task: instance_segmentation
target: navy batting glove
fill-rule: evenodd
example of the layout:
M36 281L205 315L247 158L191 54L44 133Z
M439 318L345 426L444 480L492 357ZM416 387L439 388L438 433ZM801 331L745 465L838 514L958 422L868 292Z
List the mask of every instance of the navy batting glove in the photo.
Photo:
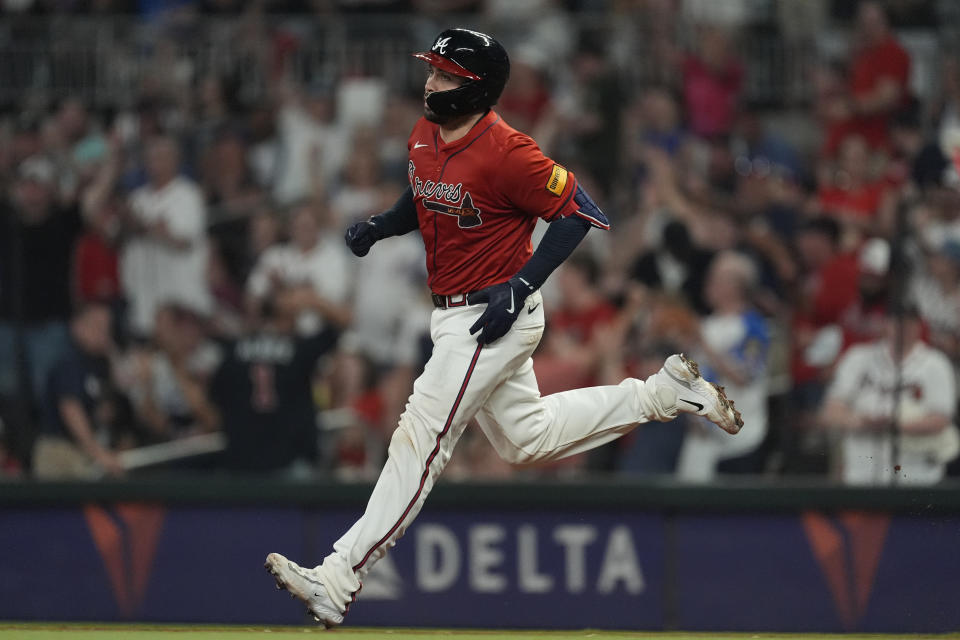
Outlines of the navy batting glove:
M470 303L487 302L487 307L475 323L470 327L470 335L480 332L477 338L479 344L490 344L502 337L507 333L523 308L525 299L530 289L516 278L509 281L488 287L470 296Z
M373 222L369 220L356 223L348 228L345 234L345 240L346 244L355 255L359 257L365 256L376 242L383 238L377 225Z

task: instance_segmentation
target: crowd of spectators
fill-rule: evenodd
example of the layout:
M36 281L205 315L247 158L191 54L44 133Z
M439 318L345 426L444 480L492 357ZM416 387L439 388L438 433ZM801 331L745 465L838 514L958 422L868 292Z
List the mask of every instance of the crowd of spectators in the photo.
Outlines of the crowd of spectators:
M745 84L756 61L742 54L747 3L657 1L410 2L141 2L142 20L156 22L152 56L133 103L99 104L67 94L45 102L32 94L7 106L0 128L0 473L44 478L121 476L132 472L122 453L137 447L223 432L227 450L191 464L237 471L369 477L379 469L389 437L428 352L430 303L421 243L415 233L381 243L362 261L348 254L341 237L347 225L387 208L406 186L408 131L421 111L419 75L403 80L358 72L348 51L336 76L296 64L307 27L270 28L269 12L414 11L392 26L410 52L427 42L448 11L476 11L512 53L512 74L497 111L577 175L612 220L613 232L594 232L544 287L548 329L533 359L542 394L651 375L671 352L685 351L736 400L747 426L733 438L697 418L650 424L595 452L533 468L514 468L498 460L478 429L467 429L447 476L473 478L611 473L666 474L701 482L728 473L823 475L853 483L936 482L960 450L954 419L960 346L960 65L949 51L923 96L911 81L911 59L881 2L864 1L841 30L847 34L845 54L813 64L803 100L770 105L753 102ZM225 45L259 74L196 67L176 53L185 15L201 23L205 13L238 14ZM76 11L75 2L6 1L4 12ZM573 10L617 16L606 29L578 29ZM81 2L84 11L115 12L117 2ZM267 78L262 91L248 91L243 78ZM642 69L623 68L636 53L643 43Z

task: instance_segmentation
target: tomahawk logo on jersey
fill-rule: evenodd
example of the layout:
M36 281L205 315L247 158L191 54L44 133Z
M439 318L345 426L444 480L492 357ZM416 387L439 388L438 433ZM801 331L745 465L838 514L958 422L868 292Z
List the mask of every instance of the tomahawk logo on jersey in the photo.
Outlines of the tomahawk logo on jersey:
M574 174L545 156L530 137L512 129L491 109L463 138L445 144L439 134L439 125L421 118L414 127L408 143L409 157L408 173L417 209L420 230L425 244L430 290L441 295L453 295L477 290L510 279L532 256L530 238L538 217L548 221L572 215L584 216L595 226L607 229L606 219L582 211L574 198L578 186Z

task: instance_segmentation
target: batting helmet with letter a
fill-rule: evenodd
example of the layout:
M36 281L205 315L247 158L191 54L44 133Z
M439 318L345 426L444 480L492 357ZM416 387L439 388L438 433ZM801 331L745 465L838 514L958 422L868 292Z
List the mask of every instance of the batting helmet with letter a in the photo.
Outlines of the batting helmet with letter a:
M439 34L430 50L413 54L417 58L421 59L446 72L467 79L459 88L431 93L426 99L427 106L436 114L445 119L486 110L497 102L509 76L510 63L505 49L496 39L480 32L458 28L444 30Z

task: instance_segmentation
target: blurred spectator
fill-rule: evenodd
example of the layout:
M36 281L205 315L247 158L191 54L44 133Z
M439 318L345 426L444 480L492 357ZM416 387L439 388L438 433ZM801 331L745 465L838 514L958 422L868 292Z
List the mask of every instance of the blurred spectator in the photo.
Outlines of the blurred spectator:
M348 141L357 131L381 126L387 102L387 83L385 78L347 73L337 81L335 88L336 103L335 107L336 121L336 129L346 136Z
M890 484L896 481L906 484L933 484L944 476L946 463L955 458L960 450L960 436L952 423L957 400L953 370L945 354L921 342L922 325L915 306L909 305L904 311L901 328L895 315L888 316L886 337L875 342L852 347L840 360L820 417L822 426L837 432L840 440L839 475L846 484ZM895 459L893 422L895 409L898 436ZM898 358L898 334L901 329L902 333L902 355Z
M574 27L574 18L565 8L566 3L559 0L527 0L523 2L517 2L513 0L483 0L484 17L489 20L490 32L498 34L498 39L505 43L522 42L543 54L547 60L568 61L576 44L577 31Z
M11 192L11 199L0 206L0 327L0 394L16 393L16 335L20 330L28 363L31 388L20 391L39 400L51 367L59 360L68 342L67 322L71 313L70 286L70 270L73 245L82 228L81 216L76 205L62 206L56 199L56 176L53 164L43 156L33 156L20 164Z
M81 303L97 300L117 303L122 298L119 271L119 257L118 246L123 221L128 215L127 204L115 186L121 169L120 140L114 136L110 141L106 158L82 194L81 203L86 224L86 231L77 241L74 251L73 276L74 301Z
M889 189L889 184L875 178L875 159L864 138L858 135L849 135L839 145L837 165L828 181L820 186L817 196L817 203L820 211L840 221L842 232L841 244L846 250L856 249L867 234L892 232L895 196Z
M331 207L338 215L336 219L331 221L336 229L343 229L360 220L365 219L379 211L381 171L379 159L377 131L369 128L360 128L355 131L351 145L351 151L344 166L342 178L339 185L332 194Z
M279 244L282 232L282 226L278 215L269 208L261 208L248 219L245 257L247 261L242 265L244 275L248 276L262 256L267 250Z
M43 430L35 445L33 460L33 474L40 479L92 479L104 474L115 476L124 475L124 468L112 446L109 426L111 375L108 357L112 349L110 307L92 302L79 308L70 324L70 344L65 354L52 370L48 381L46 397L43 407Z
M10 154L9 166L15 167L30 157L41 155L43 151L39 133L39 124L35 115L23 112L14 123L8 150Z
M212 300L212 308L209 320L209 329L213 336L228 337L236 337L242 332L245 321L245 306L243 288L234 277L226 261L223 250L219 242L211 241L207 272L208 284Z
M624 147L628 168L627 177L645 183L644 188L650 188L649 182L656 181L655 167L648 166L648 161L651 157L651 148L660 151L656 158L668 158L676 162L681 160L681 154L690 154L690 136L682 124L682 115L678 101L668 86L652 85L643 89L625 111L624 124Z
M920 104L914 104L897 112L890 125L891 129L892 160L887 175L888 181L897 188L908 189L910 194L927 194L930 190L943 184L944 174L951 162L945 155L938 140L926 137L921 123Z
M247 163L250 168L253 178L260 187L268 190L277 180L277 164L281 147L277 134L277 127L274 111L267 105L255 105L248 116L247 127L249 134L249 141L247 153Z
M203 189L208 207L220 219L229 219L249 215L261 202L264 195L256 184L247 163L247 149L243 139L239 132L227 129L220 132L215 136L202 161L203 172Z
M947 133L953 129L960 127L960 58L956 52L952 52L942 57L942 65L940 79L939 93L934 99L931 110L934 122L937 128L937 137L942 140Z
M286 299L289 294L281 293L263 300L261 312L262 327L225 345L225 356L212 378L210 394L221 415L227 442L222 466L229 470L243 472L298 472L298 464L316 466L318 433L312 385L312 375L318 359L334 348L338 332L329 328L318 334L300 337L295 332L296 310Z
M843 140L850 134L862 136L871 149L887 149L889 144L889 121L892 115L907 102L909 95L910 57L906 50L900 45L890 27L884 8L880 2L862 1L858 6L854 51L851 59L846 102L835 115L834 122L827 134L825 153L831 156L838 151Z
M307 201L296 206L292 211L289 223L289 243L268 248L261 256L247 282L247 309L254 317L267 296L278 289L293 293L290 303L298 307L297 328L301 335L314 334L328 324L337 327L346 327L352 320L348 303L352 294L352 282L345 247L340 233L321 231L318 208L314 203Z
M80 304L96 300L105 301L119 301L121 297L119 275L119 259L116 244L124 203L118 198L111 198L103 207L87 218L87 230L78 238L74 251L72 270L74 299Z
M201 166L204 170L209 160L203 157L210 153L212 147L234 126L233 115L235 100L228 89L228 83L222 78L215 75L208 75L200 80L195 96L196 106L194 119L191 132L191 141L198 156L189 164Z
M43 128L45 153L55 163L58 180L58 195L70 199L76 194L77 187L106 152L106 144L103 137L96 128L85 104L79 99L70 97L63 100L52 117L48 118Z
M845 123L849 117L848 66L846 61L836 58L830 58L819 62L812 71L810 80L812 97L812 112L823 132L820 151L825 156L832 156L835 150L833 146L839 143L830 140L830 133L836 128L836 135L847 134Z
M164 305L157 309L154 338L155 350L134 350L130 355L130 366L135 368L134 379L129 392L139 419L156 440L164 440L216 430L220 424L219 416L209 397L207 384L219 358L219 352L204 336L200 319L188 310L171 305Z
M637 101L638 115L638 127L637 138L641 145L651 145L662 150L672 157L676 157L686 142L686 131L682 125L680 107L676 98L667 87L654 85L644 89Z
M912 297L916 302L921 316L929 330L930 340L933 346L948 355L956 364L960 364L960 241L951 238L944 240L940 247L930 250L925 257L920 269L916 270L910 284Z
M612 323L617 309L602 296L599 286L600 270L599 264L587 253L579 250L566 260L554 275L559 299L550 314L548 330L534 358L534 367L542 395L547 395L576 388L596 385L601 354L596 335Z
M872 238L863 245L858 254L858 292L854 302L841 314L840 325L843 332L843 344L845 349L852 344L871 342L883 337L892 291L892 277L890 273L891 255L890 244L883 238Z
M497 110L511 126L520 131L530 132L531 137L537 139L538 126L545 117L549 115L552 108L552 97L546 82L545 60L539 60L540 54L529 47L521 52L511 62L510 79L499 100Z
M123 250L121 258L121 280L125 294L130 304L130 325L135 334L144 337L151 336L157 311L161 305L175 303L204 315L210 312L211 304L206 275L208 251L206 233L206 212L202 194L197 185L187 177L178 174L179 154L177 143L170 137L157 137L147 143L147 168L149 183L133 192L130 197L130 236Z
M631 269L632 278L652 289L681 297L695 309L705 311L707 307L703 298L704 280L712 255L694 244L684 223L674 221L667 224L663 231L662 242L657 248L640 256Z
M732 134L730 146L734 161L734 168L739 176L776 177L792 180L800 180L804 174L800 156L797 150L772 128L764 123L761 112L756 107L747 105L742 108L737 116Z
M725 389L743 416L744 427L736 437L732 437L704 420L694 416L686 433L677 468L678 477L685 480L708 481L716 474L720 462L748 455L759 447L766 436L768 424L767 392L767 357L770 338L765 319L753 307L750 296L758 281L757 269L750 259L739 253L727 251L716 255L710 266L705 284L706 299L713 312L702 320L699 333L692 336L696 345L693 350L703 375ZM751 461L737 470L760 473L763 469L759 461Z
M603 191L599 197L609 192L620 168L621 136L621 112L625 98L619 78L607 61L600 43L587 37L581 43L572 65L575 81L573 94L560 107L563 135L570 136L573 148L568 155L585 167L592 181L599 185Z
M196 69L185 48L178 45L172 30L167 32L160 32L153 42L147 58L143 63L142 90L143 94L162 103L175 107L175 111L182 115L188 112L194 84L194 76Z
M929 250L938 248L946 240L960 240L960 182L955 186L941 185L931 186L923 197L915 201L906 201L910 208L907 217L907 224L909 229L914 231L919 244Z
M384 108L383 121L379 129L374 131L378 137L375 142L374 149L379 158L382 177L387 186L400 182L406 184L408 180L408 168L409 154L408 147L412 124L422 115L422 96L390 94Z
M375 389L374 396L360 399L369 422L382 429L380 436L389 437L412 389L412 382L422 365L422 345L424 336L429 336L429 318L433 308L427 293L422 241L416 233L394 238L392 242L380 244L356 266L352 322L341 343L346 357L352 360L339 371L343 377L351 376L349 395L360 395L362 389ZM391 193L384 193L377 209L382 211L394 203L400 190L395 188Z
M820 406L825 385L825 372L834 362L842 346L843 336L838 322L843 312L852 305L857 295L859 272L856 254L840 251L840 227L834 219L821 217L807 221L801 229L797 243L802 272L795 294L792 325L792 365L794 419L805 425L810 413Z
M745 71L733 50L730 34L720 27L705 27L699 41L700 51L684 57L682 61L683 92L690 131L696 135L707 140L726 137L731 131L735 121L743 87Z
M279 88L281 104L277 117L279 156L274 173L273 198L280 206L288 206L305 198L325 196L339 174L349 147L344 135L334 122L334 103L331 87L315 83L301 92L284 82Z

